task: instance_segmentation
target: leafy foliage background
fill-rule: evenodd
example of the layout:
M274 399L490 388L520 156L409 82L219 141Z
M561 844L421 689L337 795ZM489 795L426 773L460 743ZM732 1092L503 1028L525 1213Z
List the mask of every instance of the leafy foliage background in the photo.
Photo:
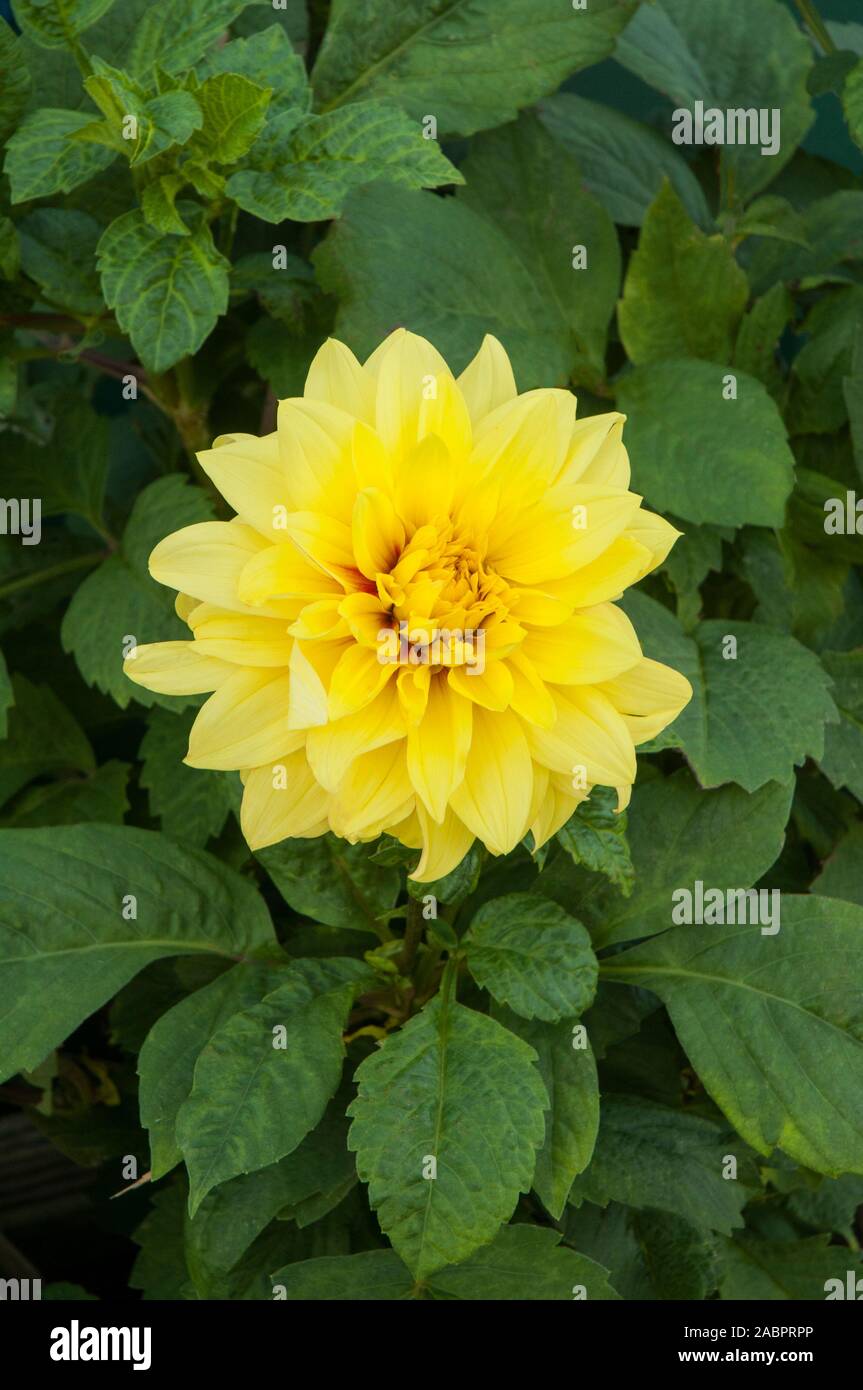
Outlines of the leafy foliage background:
M827 534L824 501L863 489L863 26L836 4L827 28L775 0L592 0L583 14L553 0L331 1L157 0L17 0L0 30L0 130L6 149L0 196L0 441L4 498L42 498L42 543L1 537L0 819L3 1124L20 1108L58 1150L90 1171L86 1217L111 1233L106 1274L66 1247L42 1249L60 1296L122 1292L135 1297L187 1299L313 1298L570 1298L577 1284L593 1299L824 1298L825 1279L862 1273L854 1211L863 1203L863 619L860 534ZM625 409L635 488L685 532L663 570L627 600L646 652L680 668L694 684L693 703L644 757L627 818L595 794L545 850L494 861L476 852L435 889L442 912L407 965L400 934L419 915L400 846L291 841L252 857L238 832L236 778L181 765L196 703L134 690L120 673L124 642L182 635L168 595L147 577L148 551L167 531L220 513L193 456L219 432L272 429L276 398L299 393L310 357L330 331L364 354L400 322L430 337L458 371L491 330L511 352L520 388L571 383L585 412ZM696 102L780 110L782 151L683 149L670 142L671 109ZM712 886L781 888L782 928L670 927L671 892L698 879ZM152 1179L110 1210L131 1154ZM588 269L572 270L572 245L588 247ZM439 1158L436 1184L420 1174L429 1151ZM137 140L117 135L126 114L138 118ZM120 913L125 894L138 897L137 920ZM434 114L441 143L419 133ZM590 1046L571 1045L582 1017Z

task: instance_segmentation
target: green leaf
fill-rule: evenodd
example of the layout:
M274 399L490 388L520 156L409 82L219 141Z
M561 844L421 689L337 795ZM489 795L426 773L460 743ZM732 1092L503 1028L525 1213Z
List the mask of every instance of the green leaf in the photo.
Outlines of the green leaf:
M93 75L86 78L83 85L106 119L82 130L76 138L95 141L123 151L132 166L141 165L174 148L186 144L203 123L203 113L196 96L189 91L175 88L160 89L154 96L125 73L96 56L92 59ZM135 119L134 139L126 127L130 117Z
M617 383L617 406L627 414L627 446L632 457L635 487L658 512L668 512L698 524L781 526L793 478L793 458L778 409L760 382L736 370L736 399L724 399L725 371L719 365L690 359L653 363L626 373Z
M827 1234L796 1241L779 1241L763 1240L750 1235L742 1235L723 1243L720 1297L725 1300L767 1300L822 1301L831 1288L829 1281L836 1279L847 1298L847 1274L851 1269L855 1283L861 1272L861 1256L843 1247L829 1245Z
M517 123L476 138L463 168L467 186L459 199L507 236L546 302L545 327L566 343L570 374L576 379L596 383L604 382L606 336L620 284L620 253L616 231L606 210L582 188L578 165L565 149L534 117L522 117ZM583 248L585 264L581 266L579 248Z
M266 1167L294 1151L320 1120L339 1083L345 1051L342 1036L356 986L371 977L368 968L355 960L338 959L293 961L283 972L282 982L257 1005L236 1014L215 1031L197 1059L191 1093L178 1112L175 1133L190 1175L189 1213L193 1218L205 1196L215 1187L238 1175ZM284 1040L276 1032L285 1028Z
M586 186L606 209L616 223L640 227L665 178L669 180L690 218L701 227L709 227L712 219L701 187L685 160L659 133L611 106L592 101L569 91L562 91L542 102L538 111L543 124L576 158Z
M11 495L40 498L42 518L71 513L88 521L95 530L104 535L103 504L108 468L108 424L76 390L59 392L54 401L55 413L62 418L62 429L55 425L50 441L39 447L23 436L17 436L7 446L3 485ZM22 222L29 237L33 219L38 219L39 233L59 243L62 228L68 225L63 214L47 233L42 219L43 211L51 215L57 210L38 210ZM52 273L59 278L62 272L59 266ZM75 283L70 269L69 281Z
M863 825L854 824L838 842L811 887L812 892L828 897L844 899L863 906Z
M174 613L172 595L150 578L147 566L152 547L165 535L184 526L213 518L210 497L176 474L155 481L139 494L125 531L121 547L80 584L64 616L61 629L62 649L73 654L84 680L111 696L121 708L126 708L133 699L146 706L161 704L173 710L181 707L176 697L157 694L132 683L122 672L126 653L149 640L188 640L188 629Z
M802 217L786 199L773 195L767 195L757 199L749 205L739 218L731 218L729 232L736 240L751 236L766 237L788 242L808 248L805 224Z
M741 321L734 350L733 366L760 380L773 396L777 396L783 386L783 378L776 360L778 341L794 314L793 300L784 285L776 284L769 291L754 302Z
M842 105L851 136L860 148L863 148L863 59L860 59L847 75L842 90Z
M93 751L87 738L74 718L48 685L35 685L21 675L13 675L10 685L4 664L4 703L8 710L8 734L0 746L0 805L6 801L36 776L76 772L88 775L96 769Z
M151 813L160 820L163 829L174 838L203 848L209 838L220 834L233 804L230 781L227 775L189 768L182 762L188 750L189 733L196 711L181 713L157 708L150 713L146 733L140 747L142 763L140 783L148 791Z
M201 1053L221 1027L236 1015L255 1006L278 985L284 968L245 962L230 969L163 1012L147 1035L140 1049L137 1068L140 1079L139 1098L141 1123L149 1132L153 1181L158 1180L182 1160L182 1152L176 1137L177 1114L192 1092L195 1065Z
M822 652L822 664L834 683L834 696L840 717L839 723L826 728L824 752L819 765L836 788L847 787L859 800L863 802L863 649L851 652Z
M753 623L716 619L700 623L689 637L668 611L642 593L629 594L625 605L638 630L645 655L670 661L692 682L694 698L662 736L662 745L681 747L703 786L714 787L732 780L752 792L772 781L787 782L808 756L820 759L825 749L825 725L836 719L835 707L829 693L829 682L816 655L790 636ZM784 673L781 683L777 683L776 671Z
M572 1301L574 1297L590 1300L610 1300L619 1297L608 1281L608 1271L585 1256L560 1243L562 1234L548 1228L519 1223L503 1229L493 1242L462 1263L433 1275L429 1283L433 1296L454 1299L509 1301Z
M22 1069L31 1069L150 961L166 956L207 952L235 956L275 942L265 904L246 881L201 852L181 848L157 833L124 827L76 826L49 829L0 831L4 870L0 968L5 996L16 1002L0 1023L0 1050L3 1079ZM33 912L34 885L38 885L39 911Z
M119 217L107 228L98 245L98 264L106 302L113 309L122 330L128 334L146 369L159 373L198 350L228 306L228 263L217 250L201 210L183 203L178 211L194 227L191 236L162 235L149 225L137 208Z
M253 1241L280 1212L355 1177L353 1160L346 1147L347 1124L343 1116L336 1111L334 1102L324 1119L296 1150L278 1163L234 1179L220 1186L205 1198L193 1219L187 1220L185 1237L187 1266L200 1298L215 1299L226 1296L225 1277L237 1264Z
M142 1291L144 1301L178 1301L187 1296L189 1281L184 1255L183 1236L183 1216L185 1201L184 1183L176 1182L153 1191L152 1208L134 1233L133 1240L140 1248L129 1278L130 1287Z
M100 19L111 7L115 0L14 0L13 9L18 25L33 41L46 48L56 48L71 47L77 38Z
M237 161L250 150L263 126L270 100L270 89L232 71L209 76L195 94L203 115L203 128L198 138L193 142L194 148L219 163L229 164Z
M582 1298L606 1300L619 1297L609 1284L606 1269L561 1243L561 1233L547 1228L520 1224L503 1228L493 1242L463 1262L430 1275L420 1287L435 1299L499 1301L572 1300L575 1289L583 1289ZM317 1258L285 1266L272 1276L274 1285L284 1288L283 1297L290 1301L375 1300L400 1301L417 1296L415 1284L407 1268L393 1251L376 1250L343 1256Z
M27 104L31 88L31 77L22 54L22 43L4 18L0 20L0 143L4 142L15 128Z
M566 383L573 350L572 337L537 262L528 270L520 252L503 232L455 198L445 198L401 189L371 187L352 191L339 220L312 256L323 288L341 300L334 332L364 359L396 323L410 323L414 331L431 338L455 372L461 371L479 348L486 331L496 335L510 354L520 389Z
M77 141L68 138L91 122L89 116L77 112L45 107L28 115L8 141L4 169L10 181L12 202L16 203L61 192L67 193L105 169L116 158L116 152L99 145Z
M847 188L809 203L802 212L808 249L769 239L762 240L748 260L747 271L753 291L757 294L763 293L778 281L811 281L818 283L831 271L836 273L839 279L849 278L839 269L844 262L860 260L863 255L863 190Z
M222 37L229 26L249 4L251 0L173 0L169 6L149 4L135 30L129 57L129 66L136 77L146 77L157 65L167 72L175 73L194 64L210 46Z
M652 1210L639 1211L611 1202L605 1209L586 1202L579 1209L569 1208L565 1222L566 1237L580 1250L609 1269L609 1278L622 1297L633 1302L655 1299L703 1300L715 1291L719 1275L716 1247L720 1237L671 1213Z
M499 1021L531 1046L537 1054L539 1071L549 1097L550 1107L546 1117L545 1140L537 1155L533 1188L553 1218L561 1219L574 1178L587 1167L592 1155L598 1130L600 1109L596 1064L590 1042L581 1047L571 1019L553 1024L520 1018L508 1009L498 1009L495 1015Z
M733 532L726 528L699 527L688 525L661 566L675 592L678 621L689 631L697 622L702 606L700 588L711 572L720 571L722 567L723 551L722 540L733 540Z
M600 878L583 874L586 884L577 878L579 910L591 931L596 948L655 934L670 926L674 890L698 880L722 889L749 887L759 880L776 860L782 848L793 787L772 782L750 796L733 785L705 794L684 769L669 778L648 782L636 788L629 812L629 841L636 874L634 892L626 900ZM575 869L562 876L556 863L537 878L536 890L565 903L573 901ZM657 837L657 827L662 826L662 838Z
M325 220L338 214L351 187L378 180L419 188L461 181L461 177L434 142L424 140L420 127L398 110L375 102L359 102L318 117L290 110L272 118L242 169L230 176L226 191L244 210L268 222Z
M145 186L141 192L141 208L147 224L159 232L186 236L190 230L183 221L175 206L177 196L187 181L182 174L163 174Z
M269 108L270 116L293 106L307 112L312 102L304 62L294 49L286 32L279 24L272 24L267 28L246 38L238 38L210 52L198 69L199 75L205 77L220 73L239 74L266 88L271 89Z
M255 855L269 874L283 898L295 911L326 925L364 932L374 932L378 914L393 906L399 893L400 877L397 870L374 863L369 856L369 847L361 844L351 845L330 835L307 840L286 840Z
M835 1232L848 1241L856 1239L854 1228L857 1211L863 1204L863 1179L853 1175L845 1175L836 1179L822 1179L816 1189L801 1189L793 1192L790 1196L788 1205L794 1216L804 1224L817 1231Z
M705 236L693 222L669 181L665 181L645 217L637 250L630 259L618 314L621 338L631 360L637 364L688 356L728 362L734 337L748 298L748 283L723 235Z
M708 9L693 6L689 0L660 0L640 7L615 49L616 60L654 88L670 97L677 107L693 111L697 100L707 109L778 109L779 115L766 133L782 137L772 155L762 155L763 139L753 144L727 142L720 155L723 181L740 201L748 201L779 173L805 135L814 118L805 82L813 60L810 44L789 13L771 0L749 0L742 6L735 0L714 0ZM756 63L757 81L753 76L753 54L771 53L772 64Z
M616 811L617 793L610 788L595 787L589 798L578 805L567 823L557 834L557 840L575 862L594 872L603 873L626 897L631 893L634 877L634 871L626 835L627 823L626 813Z
M633 0L592 0L587 10L575 11L552 0L502 0L491 9L486 0L455 0L443 10L437 0L416 0L395 9L383 0L335 0L331 7L328 28L311 77L319 103L325 109L365 96L384 97L419 120L433 113L442 132L466 135L513 118L520 108L555 90L568 75L610 56L616 38L634 10Z
M792 365L792 390L787 417L791 433L829 433L841 429L849 418L842 379L850 374L857 335L863 332L863 287L854 285L827 295L814 306L800 330L808 336Z
M491 899L480 908L461 942L472 974L480 985L521 1016L553 1022L566 1018L576 1018L593 1002L598 970L588 933L581 923L550 901L525 893Z
M84 777L33 787L23 793L5 815L0 818L0 826L22 828L76 824L80 822L95 822L121 825L129 805L126 790L131 768L128 763L111 760Z
M393 1250L370 1250L348 1255L320 1257L290 1264L279 1269L272 1276L274 1286L286 1301L373 1301L382 1300L399 1301L414 1297L414 1281L409 1271Z
M387 1237L419 1280L466 1257L493 1238L499 1226L509 1218L520 1194L531 1186L537 1150L543 1142L543 1112L548 1103L532 1049L492 1019L465 1008L443 992L361 1064L356 1074L359 1093L347 1112L354 1117L348 1144L356 1153L359 1178L369 1184L369 1200ZM432 1158L436 1164L436 1177L423 1177Z
M40 285L51 303L76 313L93 314L103 311L103 299L94 266L96 245L103 230L97 221L84 212L62 208L37 208L18 223L22 267L26 274Z
M860 1116L854 1099L863 1084L863 1029L856 981L863 966L863 909L828 898L782 896L781 930L768 939L750 925L677 927L602 964L603 979L648 988L661 997L690 1060L705 1088L748 1144L765 1156L777 1146L797 1162L829 1176L863 1172Z
M717 1126L707 1120L639 1097L612 1093L603 1096L596 1146L588 1169L576 1179L569 1200L577 1205L584 1199L605 1207L612 1199L636 1207L646 1207L675 1213L691 1221L725 1233L743 1224L741 1213L748 1194L741 1183L723 1178L723 1161L728 1151L727 1140Z

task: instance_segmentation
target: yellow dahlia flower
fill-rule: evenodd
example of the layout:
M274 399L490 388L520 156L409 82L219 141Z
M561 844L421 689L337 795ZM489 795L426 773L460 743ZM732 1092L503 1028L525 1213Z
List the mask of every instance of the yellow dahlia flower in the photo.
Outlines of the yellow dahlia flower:
M280 402L276 431L268 436L226 435L198 459L236 514L232 520L190 525L160 541L149 559L154 579L179 591L176 608L192 638L138 647L124 668L132 681L165 694L212 692L193 723L186 762L193 767L241 771L244 787L241 826L251 848L331 831L349 841L372 840L384 831L422 852L414 879L432 881L453 869L478 837L494 855L508 853L530 832L539 846L561 827L595 783L614 787L625 807L636 772L635 746L655 736L687 703L692 689L680 673L643 657L633 625L612 600L662 562L679 533L632 494L620 413L576 419L576 399L564 389L517 392L508 356L492 336L457 380L429 341L398 329L362 364L337 340L325 343L310 366L303 397Z

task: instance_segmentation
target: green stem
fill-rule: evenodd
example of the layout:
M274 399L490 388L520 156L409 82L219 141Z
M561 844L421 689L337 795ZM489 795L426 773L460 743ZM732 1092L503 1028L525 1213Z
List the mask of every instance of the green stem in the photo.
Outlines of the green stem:
M417 953L424 929L424 919L422 915L422 904L415 899L408 897L406 927L403 942L403 948L398 962L400 971L403 975L409 974L413 966Z
M795 0L796 7L805 25L826 54L831 54L837 52L837 48L831 37L812 0Z
M81 569L95 566L105 558L105 550L81 555L27 575L0 586L0 598L35 586L41 583Z

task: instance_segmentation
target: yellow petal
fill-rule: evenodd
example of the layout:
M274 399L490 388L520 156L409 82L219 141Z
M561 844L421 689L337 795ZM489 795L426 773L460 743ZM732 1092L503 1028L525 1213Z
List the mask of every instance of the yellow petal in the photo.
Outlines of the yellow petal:
M306 742L306 753L317 779L328 791L335 792L351 763L359 756L404 737L408 729L401 711L396 686L394 681L360 711L309 731Z
M379 661L378 654L370 648L354 645L344 651L333 672L329 690L329 717L335 720L360 710L377 696L391 678L395 675L397 668L394 663Z
M238 594L243 603L254 605L277 599L300 598L309 601L330 594L342 596L343 588L339 582L304 555L291 540L280 544L266 547L251 556L241 571L238 582Z
M675 719L692 697L692 687L686 677L668 666L643 657L634 667L614 679L603 682L597 688L606 695L623 717L636 745L653 738Z
M626 534L649 551L650 557L646 567L638 577L640 578L663 563L675 543L682 533L664 519L640 507L627 528Z
M284 467L288 510L292 512L321 512L349 524L354 496L354 478L352 444L355 420L349 412L323 401L303 398L290 398L279 403L277 420L279 441Z
M410 450L396 468L395 506L399 516L411 533L438 517L446 517L452 504L456 475L454 461L442 440L434 435L428 435Z
M352 520L352 545L355 561L361 572L372 580L379 573L387 573L393 568L405 543L405 530L388 496L379 488L366 488L358 493L354 505Z
M439 824L429 816L422 804L418 803L416 815L419 826L423 853L415 869L410 875L411 879L418 882L433 882L454 870L470 849L476 837L448 806L443 822Z
M552 771L569 774L583 783L618 786L634 782L636 770L636 758L631 736L625 722L606 695L588 686L576 686L565 689L555 688L552 693L557 709L557 719L551 730L525 724L525 730L532 757Z
M622 443L622 431L626 417L618 412L611 412L581 419L575 423L570 439L566 459L557 482L572 483L581 482L627 488L630 482L630 470L627 452Z
M419 440L424 439L428 435L433 435L442 440L450 455L463 468L470 458L472 447L472 430L469 412L461 390L448 370L437 375L434 391L423 396L420 407L418 429Z
M653 565L650 551L627 531L618 537L592 561L565 577L549 581L546 586L548 592L574 607L586 607L620 597L627 588L645 575Z
M513 680L505 661L492 661L482 670L477 666L457 666L450 669L448 678L450 689L455 693L488 710L495 711L505 710L511 701L513 690Z
M577 408L575 398L568 390L542 389L525 393L501 406L479 424L475 432L472 465L484 475L501 483L506 506L515 514L520 507L537 500L552 483L562 467Z
M195 645L200 654L214 657L224 662L252 666L288 666L293 645L286 623L275 619L251 617L222 611L209 604L199 604L190 623L196 639Z
M547 588L547 581L562 578L596 558L621 534L637 512L641 498L623 489L578 484L553 488L542 501L506 524L494 521L489 534L489 563L504 577L517 584Z
M391 497L393 486L393 463L378 433L360 420L355 425L352 440L352 454L355 482L357 489L376 488Z
M635 665L641 658L641 649L632 623L623 611L609 602L577 612L558 626L530 630L522 646L523 654L530 660L539 676L549 682L565 685L593 683L611 679Z
M557 711L555 703L550 692L532 664L521 649L506 658L512 681L511 708L524 719L545 728L551 728L556 721Z
M328 338L317 352L310 365L304 388L304 397L328 403L371 425L374 421L376 386L373 376L364 369L348 347L336 339Z
M250 769L245 779L241 811L241 828L246 841L254 851L276 843L286 838L301 838L316 831L326 818L329 802L329 795L316 781L301 749L288 755L278 763Z
M355 568L350 526L321 512L306 511L288 513L286 528L289 537L307 557L335 578Z
M158 543L151 554L149 562L150 573L158 582L228 610L243 613L255 612L259 615L281 617L284 611L276 602L257 605L253 608L239 599L238 592L239 577L249 560L268 547L258 531L244 523L206 522L189 526L171 534Z
M334 833L350 840L374 838L390 826L403 820L413 806L414 794L407 772L405 742L401 740L364 754L351 763L346 771L330 810L330 821Z
M135 647L124 661L123 672L133 682L155 692L172 695L185 695L209 692L218 688L234 671L227 662L196 650L196 644L191 641L167 641Z
M278 761L304 744L305 735L291 729L288 721L290 677L286 674L257 669L240 670L230 676L200 709L191 730L188 755L185 760L189 766L222 770L236 770Z
M287 495L285 476L280 453L278 436L276 432L264 437L243 434L222 436L211 449L197 453L199 463L232 508L246 522L270 540L280 539L277 528L279 519L286 509Z
M407 766L412 785L435 821L443 821L449 796L461 782L471 741L472 703L450 689L443 674L437 674L430 681L426 709L421 722L409 729L407 741Z
M505 854L512 850L526 832L532 797L532 767L529 749L520 721L509 711L491 713L475 707L472 739L463 781L451 796L451 807L471 832L482 841L493 854Z
M516 383L507 353L497 338L491 335L486 335L478 352L458 378L458 383L472 420L475 425L499 406L513 399L517 393Z
M296 642L291 656L288 713L288 724L291 729L307 729L326 724L328 717L328 702L326 689L317 672L306 656L303 642Z
M400 329L389 337L383 346L385 350L374 364L377 374L376 427L381 440L393 458L400 458L417 443L420 410L424 393L433 386L439 374L449 372L447 365L439 353L426 339ZM373 365L370 359L367 369Z

